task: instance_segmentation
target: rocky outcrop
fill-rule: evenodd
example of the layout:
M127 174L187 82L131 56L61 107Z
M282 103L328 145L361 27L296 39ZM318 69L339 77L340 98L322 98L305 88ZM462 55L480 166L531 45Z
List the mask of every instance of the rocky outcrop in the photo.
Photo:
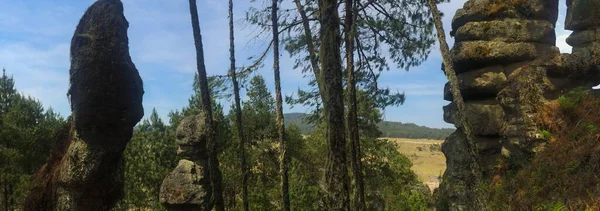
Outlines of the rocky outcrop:
M466 2L463 8L458 10L453 20L451 34L455 36L456 41L451 53L460 88L466 105L466 118L469 123L477 150L476 162L480 169L470 169L473 161L468 153L466 136L456 118L456 109L453 103L444 107L444 121L455 124L459 129L445 140L442 149L447 159L447 169L439 189L438 207L442 210L473 210L473 198L482 184L473 184L473 178L478 175L482 177L482 182L489 181L494 171L494 168L505 149L506 139L504 133L508 114L497 97L510 83L510 76L522 67L535 60L560 54L555 45L555 37L554 27L558 12L558 1L539 0L517 1L489 0L471 0ZM447 84L444 95L446 100L453 100Z
M141 79L135 66L131 60L129 53L127 32L128 23L124 16L122 3L118 0L99 0L89 7L79 22L72 39L70 52L71 60L69 94L72 113L66 126L59 132L55 149L49 161L40 171L34 180L31 193L26 202L26 210L110 210L123 195L123 152L132 135L133 127L143 117L142 97L144 92Z
M468 0L462 9L458 10L453 20L452 28L456 41L452 53L461 91L467 107L465 114L472 128L473 138L477 148L477 161L481 171L469 169L471 165L465 135L457 122L454 103L444 107L444 120L460 128L446 140L442 148L447 160L447 169L442 183L438 191L438 208L442 210L472 210L472 196L479 194L477 189L490 182L495 173L521 169L541 150L546 142L536 122L539 107L578 86L591 87L600 83L598 63L600 52L600 14L596 12L600 7L600 0L576 0L568 1L568 13L565 28L575 31L566 41L574 47L572 54L561 54L554 45L555 39L554 28L558 10L558 0L505 1L499 0ZM483 184L474 184L470 182L474 174L482 175ZM451 101L453 97L447 84L444 90L444 99Z
M573 53L581 53L586 56L590 56L596 63L599 60L598 55L600 55L600 13L597 12L600 7L600 1L596 0L569 0L567 4L568 9L565 24L565 28L574 32L567 38L567 43L573 47Z
M211 188L208 171L208 156L206 144L209 134L204 115L200 114L184 118L178 126L176 134L179 147L177 153L182 158L175 169L164 179L161 186L159 198L160 202L164 204L167 209L172 211L187 210L210 210L210 204Z

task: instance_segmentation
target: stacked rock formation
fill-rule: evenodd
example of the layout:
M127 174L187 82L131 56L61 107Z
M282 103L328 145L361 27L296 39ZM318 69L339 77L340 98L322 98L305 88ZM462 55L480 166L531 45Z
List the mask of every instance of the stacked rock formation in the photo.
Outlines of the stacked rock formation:
M466 115L472 129L478 152L477 162L481 168L481 173L466 168L471 161L467 149L465 136L460 128L446 140L441 149L447 157L447 169L438 193L438 208L446 210L473 210L472 199L481 184L474 184L469 180L476 172L483 176L483 183L489 183L496 170L517 170L526 165L546 143L536 123L537 108L576 87L591 87L600 83L598 63L600 52L600 14L595 12L600 8L600 0L575 0L567 2L569 9L565 26L574 32L566 41L574 47L572 54L560 54L556 47L554 27L558 12L558 1L532 0L527 1L477 0L469 0L462 9L458 10L453 20L452 28L456 41L452 54L461 89L467 108ZM456 123L455 116L456 110L452 103L444 108L444 120L450 123ZM452 97L447 84L444 99L451 101Z
M463 8L458 10L452 22L452 34L456 40L451 54L462 95L466 105L466 114L478 152L476 159L482 172L476 172L472 169L465 169L472 160L467 150L467 141L456 116L456 106L452 103L444 107L444 121L458 125L459 129L445 140L442 149L447 158L447 169L438 193L441 197L442 208L452 209L472 209L472 201L479 184L472 184L473 174L481 174L483 181L489 180L493 172L493 168L502 153L504 140L503 132L506 114L497 98L498 94L508 83L508 76L524 65L536 59L558 54L559 50L555 46L555 38L554 25L558 16L558 1L539 0L515 1L493 0L471 0L466 2ZM449 90L449 84L446 84L444 99L451 101L452 95Z
M211 188L207 169L208 163L208 157L206 143L209 133L205 124L205 117L201 113L200 115L190 116L183 119L177 129L176 134L179 147L177 152L183 159L179 161L177 166L163 181L161 186L159 199L169 211L198 210L210 210L210 204Z
M565 28L574 32L567 38L567 43L573 47L573 53L580 53L585 55L583 56L589 56L593 59L598 60L598 56L600 53L600 14L597 9L600 9L600 1L596 0L568 0L567 5L568 9L565 24Z
M72 39L70 52L71 60L69 93L72 113L67 125L58 134L55 148L48 163L40 170L33 183L33 189L26 203L26 210L110 210L123 195L123 152L132 135L133 127L143 117L142 97L144 92L141 79L135 66L131 60L129 53L127 32L128 23L124 16L121 0L99 0L89 7L79 22Z

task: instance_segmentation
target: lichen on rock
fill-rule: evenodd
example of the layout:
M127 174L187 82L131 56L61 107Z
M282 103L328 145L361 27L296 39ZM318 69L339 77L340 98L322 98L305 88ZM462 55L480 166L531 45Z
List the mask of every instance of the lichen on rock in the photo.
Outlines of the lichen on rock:
M211 184L210 185L208 166L208 154L206 142L209 137L209 131L206 124L206 116L202 114L184 117L177 128L176 133L178 148L177 154L182 158L175 169L164 179L161 186L159 199L169 211L188 210L210 210Z
M547 141L544 137L538 123L539 108L575 88L581 86L590 88L600 83L600 14L596 12L600 7L600 0L575 0L567 1L568 9L566 28L575 31L566 41L574 47L572 54L560 54L555 45L555 35L554 28L558 11L558 1L532 0L469 0L454 16L452 27L457 42L452 50L452 57L460 83L460 88L467 107L466 111L467 120L471 126L478 152L476 159L483 172L476 172L472 169L467 151L466 138L455 116L457 111L452 103L444 107L444 121L457 125L458 130L445 140L443 151L447 159L447 169L437 195L438 208L442 210L471 210L473 194L486 194L477 191L483 186L496 183L501 174L511 171L516 172L527 165L542 150ZM483 184L471 184L469 179L475 174L483 175ZM453 96L447 85L444 91L444 99L451 101Z

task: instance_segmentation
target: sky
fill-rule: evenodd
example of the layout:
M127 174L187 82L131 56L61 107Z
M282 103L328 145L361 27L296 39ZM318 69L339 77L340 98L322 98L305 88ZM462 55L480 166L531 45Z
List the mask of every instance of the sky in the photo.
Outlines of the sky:
M76 26L84 12L96 0L0 0L0 67L6 68L8 74L14 77L17 89L22 93L36 98L42 102L45 107L51 107L65 116L70 115L70 106L66 94L69 83L69 44ZM146 118L154 107L161 117L168 123L167 113L172 110L180 109L188 104L188 99L192 94L193 77L196 70L195 51L190 21L188 0L123 0L125 15L129 23L129 36L130 54L143 80L145 92L143 102ZM450 103L443 100L443 87L447 80L440 68L441 58L437 44L432 49L428 60L418 67L413 67L408 71L393 68L381 75L379 86L406 93L406 102L400 106L387 108L384 112L384 120L411 123L438 128L448 128L454 126L443 122L442 106ZM200 25L202 32L207 71L209 75L225 75L229 66L228 2L224 0L198 0L198 5ZM252 3L248 0L235 0L234 16L236 31L236 49L237 67L252 64L247 58L261 53L269 41L266 37L257 37L257 29L244 23L245 14L250 6L262 7L261 3ZM287 52L282 52L281 65L282 91L284 95L292 95L300 88L306 88L308 80L299 70L293 70L293 61ZM571 32L563 30L566 9L564 0L560 1L560 16L556 27L557 45L563 53L571 53L571 48L564 42ZM451 19L457 9L461 8L466 0L453 0L449 3L440 4L439 8L445 15L443 22L447 33L449 33ZM258 71L265 79L269 89L274 92L271 53L265 61L265 65ZM284 105L284 112L309 112L308 107ZM226 111L230 108L231 100L220 100ZM449 46L453 45L453 39L447 34Z

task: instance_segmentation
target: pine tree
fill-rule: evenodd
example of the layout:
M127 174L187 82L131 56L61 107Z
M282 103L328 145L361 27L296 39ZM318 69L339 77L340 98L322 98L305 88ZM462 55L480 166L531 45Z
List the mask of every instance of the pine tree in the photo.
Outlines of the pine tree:
M64 124L64 120L50 108L45 112L43 106L37 99L20 95L14 87L14 79L6 74L4 69L3 74L0 80L0 163L4 164L0 166L0 192L3 197L0 200L4 206L4 210L20 209L22 203L29 191L29 178L46 162L53 144L56 129L60 127Z
M249 210L248 193L248 172L245 149L246 147L245 137L244 136L242 122L242 116L240 98L238 81L236 72L235 59L234 33L233 18L233 1L229 0L229 22L230 44L230 68L229 72L233 85L234 96L235 104L235 112L237 128L238 137L240 141L239 149L240 153L241 162L242 180L242 198L244 210L247 211Z
M355 29L354 16L355 8L353 0L345 0L345 11L346 15L344 32L345 36L346 60L347 88L348 116L348 121L347 125L349 137L351 144L351 166L354 178L355 186L355 200L354 198L355 206L355 210L360 211L365 210L366 208L364 192L364 184L362 176L361 161L360 136L359 135L357 111L356 84L356 76L354 66L354 45Z
M131 140L127 146L124 153L125 171L125 194L123 200L116 206L117 210L141 209L144 208L156 210L164 209L158 198L162 181L171 171L177 165L177 148L174 131L171 127L167 127L159 116L155 108L153 108L150 117L142 121L135 129Z
M324 105L325 119L327 131L328 155L328 164L326 172L326 178L328 198L328 210L349 210L350 199L349 201L348 174L346 163L346 144L344 116L344 105L342 85L342 73L340 48L341 42L339 27L340 21L338 13L336 0L320 0L319 3L320 30L321 46L319 53L321 66L320 74L316 76L321 87L323 88L321 98Z
M207 77L206 68L204 62L204 57L202 39L198 17L197 5L195 0L189 0L191 19L196 51L196 58L198 71L198 75L201 94L202 110L204 114L206 123L209 127L209 137L207 141L208 157L208 175L210 179L210 185L212 189L212 203L208 203L206 209L211 211L212 207L211 204L212 204L217 211L224 211L224 204L222 192L222 177L219 167L217 152L217 146L216 141L217 137L216 126L213 120L213 115L211 105L211 100Z
M276 95L276 108L277 124L280 146L281 159L280 163L281 179L281 192L283 203L283 211L290 211L289 187L288 174L288 158L285 140L286 140L286 136L283 111L283 102L281 90L280 68L279 63L279 44L278 11L278 0L272 0L271 13L273 40L273 48L274 62L273 64Z

